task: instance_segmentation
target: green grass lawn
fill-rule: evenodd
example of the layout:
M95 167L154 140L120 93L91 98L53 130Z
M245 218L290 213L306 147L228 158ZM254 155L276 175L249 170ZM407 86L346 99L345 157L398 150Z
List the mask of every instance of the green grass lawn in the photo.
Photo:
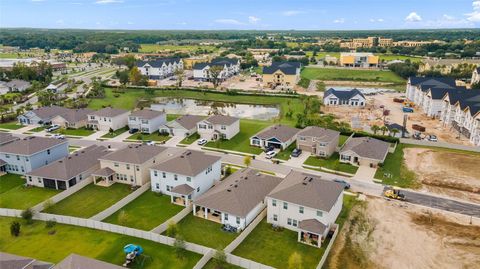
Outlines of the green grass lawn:
M145 230L150 230L156 227L175 215L185 207L183 207L170 203L170 196L158 194L149 190L147 191L118 211L104 220L106 222L120 225ZM126 214L124 219L120 219L119 216L122 211Z
M143 134L139 132L138 132L127 138L129 140L134 140L151 141L160 142L169 140L171 138L169 135L165 135L158 133L160 132L155 132L151 134Z
M87 129L84 127L82 127L77 129L65 128L61 128L51 133L57 133L62 134L68 136L88 136L96 132L93 130Z
M288 147L284 150L278 153L274 158L277 159L284 160L286 161L290 159L290 156L292 152L296 147L296 143L294 142Z
M15 130L19 129L25 126L22 125L17 122L13 121L13 122L0 123L0 129Z
M182 115L174 114L167 114L166 117L167 122L169 122L176 119Z
M140 53L151 53L159 51L163 51L167 50L174 51L184 51L193 52L199 49L204 50L212 51L216 51L218 50L215 46L201 45L173 45L151 44L141 44L141 46L139 50Z
M126 196L131 193L129 184L116 183L109 187L105 187L94 185L93 183L86 186L72 195L47 209L45 212L55 214L74 216L78 217L89 218L106 209Z
M221 269L241 269L244 267L240 267L232 264L227 263L221 266L220 268L216 267L215 262L213 257L203 268L204 269Z
M0 177L0 208L26 209L34 206L42 202L59 193L60 191L45 188L35 187L24 187L25 180L19 177L21 175L8 174Z
M250 137L254 135L268 126L272 125L270 122L242 119L240 121L240 132L230 140L225 140L211 141L206 144L207 147L209 147L227 150L237 151L252 154L259 154L262 152L262 148L250 146Z
M358 167L348 164L344 163L340 163L339 159L339 155L336 151L330 158L326 159L321 158L313 156L311 156L303 163L306 165L322 167L338 171L343 172L354 174L355 174L358 169Z
M338 146L343 146L343 145L349 137L349 136L344 135L340 135L339 137L339 141Z
M149 268L154 269L161 268L165 269L176 268L184 269L192 268L202 256L188 251L182 260L176 257L173 247L142 239L86 228L68 225L55 224L55 234L49 234L50 229L47 229L44 222L36 221L30 225L24 224L22 220L13 218L0 217L0 251L33 258L47 262L58 263L72 253L81 255L101 260L121 266L125 260L125 255L122 250L124 246L131 243L141 245L144 249L144 253L152 258L147 259L143 267L138 264L129 268ZM15 220L21 222L21 232L19 237L12 237L10 234L10 223Z
M40 132L46 129L48 126L41 126L28 130L30 132Z
M379 54L375 53L375 55L379 56L380 60L380 61L405 60L409 59L410 61L414 62L418 62L422 61L422 57L415 57L402 55L394 54ZM340 53L338 52L317 52L316 58L319 59L325 58L326 55L333 56L331 57L336 57L338 60L340 57ZM313 54L313 51L307 51L305 55L309 58L311 58Z
M226 232L221 229L221 224L195 216L194 217L193 213L188 215L179 222L177 226L179 233L186 241L196 243L205 246L217 249L220 248L224 248L235 239L239 235L236 233L232 233Z
M355 81L378 82L385 82L389 83L400 84L405 83L405 80L394 73L390 71L370 70L357 70L347 69L325 68L311 68L307 67L302 70L301 76L308 79L315 80L321 80L344 81Z
M127 131L129 131L129 129L127 125L126 127L116 130L112 132L110 132L100 137L103 138L113 138Z
M406 145L398 144L396 149L394 153L388 153L388 154L383 165L377 169L374 178L382 180L382 184L392 185L401 187L406 188L416 188L420 187L420 183L417 181L415 173L407 168L404 162L404 154L403 150Z
M187 144L189 145L193 143L199 139L200 139L200 135L196 132L194 134L190 135L190 136L183 139L180 143L183 144Z

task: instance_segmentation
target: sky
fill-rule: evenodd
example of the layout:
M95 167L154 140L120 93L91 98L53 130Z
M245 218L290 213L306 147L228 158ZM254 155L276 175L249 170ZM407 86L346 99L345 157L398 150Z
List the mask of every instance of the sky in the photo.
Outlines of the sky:
M480 0L0 0L0 28L11 27L102 29L146 29L169 30L181 29L200 30L219 30L228 29L247 30L251 29L260 30L364 30L379 29L476 28L480 27Z

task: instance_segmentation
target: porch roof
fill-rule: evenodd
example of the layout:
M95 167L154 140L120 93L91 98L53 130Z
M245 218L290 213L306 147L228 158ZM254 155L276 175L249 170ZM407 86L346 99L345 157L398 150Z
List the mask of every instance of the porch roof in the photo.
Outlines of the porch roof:
M106 168L102 168L92 173L93 176L107 177L112 175L115 174L115 171L108 167L104 167Z
M172 189L171 190L172 194L173 193L184 195L188 195L194 191L194 188L186 184L182 184L177 186Z
M299 222L299 229L309 232L314 233L320 235L324 234L324 233L327 228L327 226L315 219L306 219L308 220L303 220Z

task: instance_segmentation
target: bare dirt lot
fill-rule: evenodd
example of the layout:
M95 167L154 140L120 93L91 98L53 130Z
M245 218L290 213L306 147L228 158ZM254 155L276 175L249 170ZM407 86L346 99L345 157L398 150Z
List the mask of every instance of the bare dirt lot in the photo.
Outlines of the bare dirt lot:
M470 225L467 219L456 215L429 211L423 208L398 202L389 201L379 198L369 198L365 204L357 206L352 212L349 220L344 227L331 253L328 263L328 268L340 268L344 269L365 268L438 268L461 269L477 268L480 261L480 228L478 221Z
M405 163L408 169L415 172L419 180L423 185L423 187L429 191L472 201L476 202L480 202L480 155L458 153L449 151L423 148L404 148L405 156L408 156Z

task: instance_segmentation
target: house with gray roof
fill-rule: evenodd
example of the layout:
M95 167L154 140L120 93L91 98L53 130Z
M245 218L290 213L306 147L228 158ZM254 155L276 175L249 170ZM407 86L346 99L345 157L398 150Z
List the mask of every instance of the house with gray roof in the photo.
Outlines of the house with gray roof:
M53 264L41 261L31 258L20 256L8 253L2 252L0 252L0 268L3 269L51 269L53 268Z
M228 140L232 138L240 132L240 119L238 118L225 115L213 115L201 121L197 125L197 131L200 136L205 139L210 140L217 140L221 139L224 140Z
M14 141L19 140L19 138L12 135L12 134L4 132L0 132L0 146Z
M340 90L336 90L331 88L324 92L323 102L325 106L343 106L364 107L366 104L366 99L362 92L358 89Z
M42 107L32 110L28 111L18 117L19 123L23 125L40 124L47 124L51 123L52 119L58 115L61 115L70 110L64 107L56 106L46 106Z
M291 230L298 232L298 241L312 246L319 247L334 224L340 213L343 205L343 185L333 181L323 179L319 176L292 170L266 197L267 209L267 222Z
M80 108L82 109L70 109L66 110L62 113L56 116L51 120L52 124L56 124L64 128L78 129L79 128L85 127L87 124L87 115L92 113L94 111L93 110L85 108Z
M101 158L111 152L106 147L93 145L92 146L78 150L68 156L44 166L38 168L26 173L27 184L35 186L60 190L65 190L90 177L92 173L100 168L99 158Z
M30 82L23 80L13 79L12 81L6 82L0 81L0 86L1 84L0 90L0 94L4 94L10 92L22 92L26 90L31 86Z
M265 174L253 169L247 168L243 168L220 182L198 198L194 200L193 214L198 217L204 218L215 222L234 227L239 231L244 230L266 206L265 201L266 195L272 191L282 180L281 178Z
M427 90L433 88L450 89L454 89L456 86L456 82L455 78L447 77L409 77L406 88L406 95L407 99L417 105L421 106Z
M274 62L269 66L263 66L262 79L265 85L270 88L282 87L285 88L291 88L297 84L300 79L300 74L302 66L300 62Z
M219 80L224 80L228 78L238 74L240 71L240 61L235 58L214 58L211 62L197 63L193 66L193 76L195 80L206 81L210 81L211 79L210 69L215 66L222 68L222 69L218 77Z
M250 138L250 145L265 148L272 146L279 149L284 150L296 140L297 134L300 130L296 128L284 125L273 125L266 128Z
M200 151L185 150L155 165L150 169L151 187L152 191L170 195L172 203L185 206L189 206L192 200L203 194L215 184L220 181L221 175L221 157L210 155Z
M82 256L73 253L68 256L60 262L53 267L53 269L120 269L125 267L119 266L102 261Z
M344 163L348 163L354 165L359 166L366 165L364 166L376 167L379 163L383 163L388 153L390 148L390 144L386 142L374 138L366 137L350 137L345 143L340 151L340 162Z
M203 116L191 115L184 115L180 117L165 124L160 126L159 129L160 133L170 134L170 135L174 136L187 137L197 132L197 124L205 118Z
M68 146L68 141L44 137L30 136L0 146L0 159L5 163L4 166L6 172L23 175L35 169L53 162L69 155Z
M183 60L180 58L159 58L154 60L148 61L137 61L136 65L142 75L146 76L150 79L156 80L163 79L169 77L174 76L177 70L183 70Z
M315 126L309 126L299 132L298 131L296 143L298 148L306 152L310 152L314 156L329 158L336 150L339 142L340 132L333 130L328 129Z
M109 131L110 129L114 130L114 131L125 127L128 123L128 117L130 113L128 110L118 109L110 107L107 107L94 112L87 114L87 126L96 130L105 131Z
M145 133L150 134L155 132L159 130L160 126L166 124L166 113L162 111L158 111L150 109L141 109L143 110L138 110L131 113L128 118L128 125L130 130L135 129L139 130L141 133Z

